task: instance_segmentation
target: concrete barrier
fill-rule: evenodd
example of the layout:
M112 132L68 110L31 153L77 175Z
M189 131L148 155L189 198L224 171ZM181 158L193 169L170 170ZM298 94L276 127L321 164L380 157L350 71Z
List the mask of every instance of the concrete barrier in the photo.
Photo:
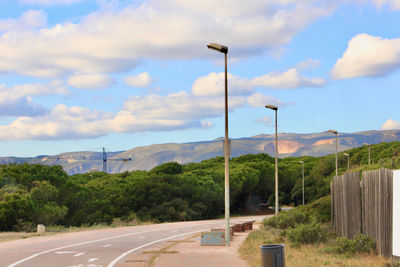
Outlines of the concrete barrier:
M37 233L42 233L46 232L46 230L45 225L41 224L38 224L37 227Z

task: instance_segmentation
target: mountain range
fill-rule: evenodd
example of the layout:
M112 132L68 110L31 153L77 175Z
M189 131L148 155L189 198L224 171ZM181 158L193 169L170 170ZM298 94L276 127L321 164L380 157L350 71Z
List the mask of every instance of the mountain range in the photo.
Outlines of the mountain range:
M117 173L126 171L141 170L148 170L162 163L173 161L183 164L191 162L197 162L218 156L223 156L223 138L218 138L210 141L205 141L185 143L177 143L157 144L146 146L137 147L124 151L107 153L107 168L109 173ZM319 133L305 134L282 133L278 134L278 145L279 157L300 156L323 156L329 154L335 153L335 135L327 131ZM42 155L28 158L16 157L0 157L0 164L15 163L38 163L46 165L61 165L68 174L85 173L92 171L103 171L103 152L92 152L82 151L80 152L70 152L52 156ZM338 133L338 150L342 151L361 146L365 144L375 144L385 142L400 141L400 130L387 130L381 131L374 130L352 133ZM267 153L274 157L275 149L275 134L268 135L262 134L250 137L231 139L231 156L235 157L247 154Z

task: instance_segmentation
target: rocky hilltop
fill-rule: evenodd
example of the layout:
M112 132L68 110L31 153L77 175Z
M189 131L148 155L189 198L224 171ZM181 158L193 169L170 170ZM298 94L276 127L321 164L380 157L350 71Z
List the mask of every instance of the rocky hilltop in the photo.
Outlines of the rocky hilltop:
M178 144L176 143L160 144L138 147L128 150L119 152L107 153L108 160L108 172L113 173L136 170L148 170L160 164L171 161L175 161L182 164L192 162L197 162L218 156L222 156L223 139L219 138L211 141L194 142ZM280 157L299 156L320 156L335 153L335 136L328 132L320 132L322 133L302 134L282 133L278 135L278 148ZM102 171L102 152L70 152L52 156L39 156L32 158L2 157L0 160L0 164L13 163L39 163L49 165L61 165L69 174L84 173L91 171ZM339 133L338 138L338 149L341 151L361 146L365 143L372 144L395 141L400 141L400 130L387 130L385 131L368 131L352 133ZM275 134L269 135L259 135L251 137L234 139L231 140L231 156L236 157L241 155L250 154L267 153L273 156L275 152ZM124 159L129 157L131 161L123 161L117 159Z

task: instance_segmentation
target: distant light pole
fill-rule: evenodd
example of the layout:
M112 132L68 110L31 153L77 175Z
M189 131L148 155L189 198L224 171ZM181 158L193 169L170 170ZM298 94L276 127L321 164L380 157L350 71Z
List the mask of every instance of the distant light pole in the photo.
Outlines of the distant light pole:
M343 153L343 155L347 157L347 159L348 171L350 169L349 156L351 156L347 153Z
M338 139L337 135L338 137L338 132L335 130L331 130L333 129L327 131L329 132L336 135L336 176L338 176Z
M370 165L370 157L371 151L370 144L366 143L363 144L368 147L368 165Z
M225 168L225 224L226 222L225 229L225 246L230 246L230 215L229 184L229 152L228 123L228 92L227 69L227 59L228 47L226 46L214 43L211 43L206 46L209 48L225 54L225 137L224 141L225 147L224 145Z
M302 202L304 206L304 163L303 161L299 161L300 164L302 164Z
M277 115L278 107L273 105L266 105L265 107L269 109L271 109L275 111L275 214L278 214L279 203L278 196L278 143L277 124Z

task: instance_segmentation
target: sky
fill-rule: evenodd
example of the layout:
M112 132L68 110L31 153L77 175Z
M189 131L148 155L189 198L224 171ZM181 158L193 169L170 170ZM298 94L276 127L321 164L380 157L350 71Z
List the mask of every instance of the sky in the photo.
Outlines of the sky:
M399 101L400 97L400 0L245 0L150 0L146 1L134 0L0 0L0 156L20 156L53 155L64 152L96 150L106 147L108 151L119 151L158 143L179 143L211 140L224 136L224 54L206 48L208 43L218 43L228 47L229 138L235 138L274 133L274 111L263 107L268 104L278 105L278 131L288 133L314 133L333 129L343 133L371 130L400 129Z

